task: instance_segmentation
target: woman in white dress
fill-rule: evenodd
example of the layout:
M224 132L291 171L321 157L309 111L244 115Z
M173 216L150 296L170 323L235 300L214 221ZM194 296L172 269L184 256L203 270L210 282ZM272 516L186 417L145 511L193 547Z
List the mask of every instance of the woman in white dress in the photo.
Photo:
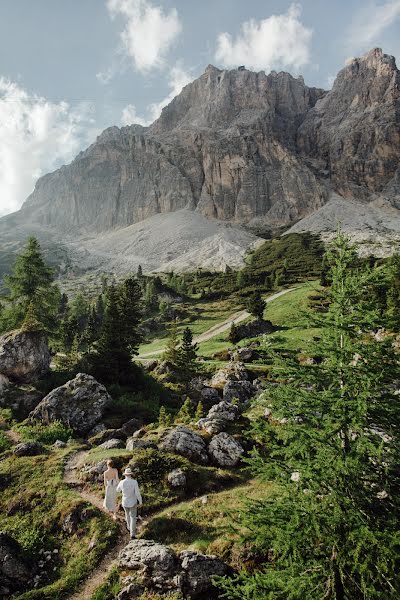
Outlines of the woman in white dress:
M117 519L117 488L119 481L118 469L117 471L112 460L107 460L107 469L104 473L105 496L103 504L104 508L112 513L114 521Z

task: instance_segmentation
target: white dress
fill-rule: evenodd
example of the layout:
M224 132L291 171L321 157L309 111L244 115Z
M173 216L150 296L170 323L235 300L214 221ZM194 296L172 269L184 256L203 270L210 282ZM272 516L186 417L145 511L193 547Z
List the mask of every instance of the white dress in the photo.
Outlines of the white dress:
M117 488L119 482L118 478L114 478L106 481L106 485L105 496L103 504L104 508L110 511L115 512L116 510Z

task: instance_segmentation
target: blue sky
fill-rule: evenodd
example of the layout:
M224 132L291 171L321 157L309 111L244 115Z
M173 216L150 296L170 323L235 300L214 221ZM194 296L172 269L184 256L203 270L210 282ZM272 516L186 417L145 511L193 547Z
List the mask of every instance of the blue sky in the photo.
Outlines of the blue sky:
M386 53L400 55L400 0L305 0L298 2L247 0L191 0L0 0L0 214L16 210L31 191L38 176L72 159L77 152L93 141L98 133L107 126L137 122L145 124L156 118L162 107L188 82L201 74L209 63L228 68L241 64L256 70L283 70L303 75L307 84L329 88L335 75L349 57L360 55L374 46L381 46Z

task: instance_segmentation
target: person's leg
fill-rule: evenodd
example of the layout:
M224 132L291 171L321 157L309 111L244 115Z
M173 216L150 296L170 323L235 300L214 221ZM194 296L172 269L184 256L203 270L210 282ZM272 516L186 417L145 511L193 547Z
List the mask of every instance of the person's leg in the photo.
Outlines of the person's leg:
M130 533L132 539L136 536L136 530L137 510L137 506L133 506L135 507L130 508Z
M131 526L130 517L130 508L124 507L124 508L126 523L128 531L130 531L130 524Z

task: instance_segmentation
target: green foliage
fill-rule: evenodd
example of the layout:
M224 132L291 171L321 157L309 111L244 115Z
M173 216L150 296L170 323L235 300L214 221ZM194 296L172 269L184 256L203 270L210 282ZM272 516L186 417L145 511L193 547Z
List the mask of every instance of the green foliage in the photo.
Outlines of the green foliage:
M163 359L168 362L172 365L176 367L178 362L179 346L178 330L177 323L176 319L174 319L169 330L169 336L167 342L165 351L163 355Z
M204 407L202 402L200 400L197 404L196 409L194 416L194 422L197 423L200 419L204 417Z
M263 318L265 308L267 303L263 299L259 290L255 290L248 300L246 304L246 308L249 313L257 319L262 320Z
M228 340L233 344L236 344L239 340L237 329L237 327L233 321L232 323L229 332L228 336Z
M73 436L73 431L64 425L59 421L55 421L48 425L40 424L26 424L24 423L17 426L17 429L23 441L36 441L45 444L50 445L58 440L66 442Z
M60 298L60 291L53 283L53 271L45 264L38 241L34 237L30 237L24 249L16 258L11 275L5 276L5 285L8 291L5 297L5 303L0 312L0 331L11 330L19 327L24 323L26 328L43 329L55 331L57 323L57 315Z
M248 503L242 519L255 559L263 563L263 569L255 574L245 573L222 584L226 598L255 600L259 598L306 600L325 598L330 600L396 598L400 595L400 582L395 575L400 569L398 526L400 511L399 493L399 417L398 404L392 382L400 377L399 361L390 336L379 342L370 334L380 325L379 309L371 301L370 286L374 278L369 269L358 269L353 251L344 237L339 235L329 255L331 280L330 303L316 351L325 358L319 365L303 366L296 360L286 361L286 382L270 390L268 400L272 405L273 421L257 420L251 433L259 448L249 461L252 472L263 480L275 480L281 488L275 498Z
M189 397L187 397L178 412L175 418L175 423L181 423L188 424L192 422L194 414L193 413L193 406L191 401Z
M0 432L0 453L1 453L7 450L11 447L11 443L7 436L1 431Z
M182 341L178 351L176 362L177 369L179 374L179 378L185 385L187 391L190 380L196 372L196 365L198 346L193 343L193 336L190 328L186 327L183 332Z
M160 409L158 419L158 423L160 427L169 427L172 423L172 418L171 414L167 412L165 406L161 406Z

